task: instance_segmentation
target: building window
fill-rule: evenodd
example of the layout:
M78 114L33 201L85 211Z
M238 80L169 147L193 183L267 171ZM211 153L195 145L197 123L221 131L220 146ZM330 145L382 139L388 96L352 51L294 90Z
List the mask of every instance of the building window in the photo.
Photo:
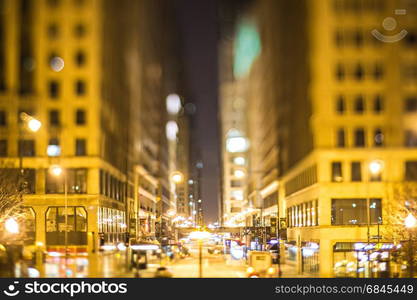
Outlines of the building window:
M335 33L334 40L335 38L335 43L337 47L343 47L344 41L343 37L343 33L340 31L336 31Z
M405 146L408 147L417 147L417 133L413 130L406 130L405 133Z
M379 95L377 95L374 100L373 105L373 109L376 114L377 112L377 114L382 112L383 110L383 101L381 96Z
M342 164L341 162L333 162L331 166L332 168L332 181L335 182L341 182L343 181Z
M59 83L57 81L53 80L51 82L50 80L48 87L49 93L49 97L54 99L59 97Z
M359 162L352 162L351 165L351 181L356 182L357 182L362 180L361 167L361 163Z
M364 70L362 65L361 64L357 64L354 71L354 77L357 81L361 81L364 77Z
M363 45L364 40L362 32L359 30L358 30L353 33L353 40L356 47L360 47L363 46Z
M19 142L18 149L18 153L23 156L26 157L31 157L35 156L35 141L33 140L20 140Z
M355 113L360 114L362 114L364 111L364 101L363 96L360 95L356 97L355 102L354 109Z
M365 147L365 133L364 129L356 129L354 133L354 143L355 147Z
M85 95L86 91L86 86L85 82L81 80L77 80L76 83L75 90L76 88L76 94L79 96Z
M60 124L60 114L58 110L50 110L49 113L49 120L50 126L59 126Z
M404 108L405 112L417 112L417 98L415 97L410 97L406 99L405 98L405 103Z
M369 203L367 199L332 199L332 206L331 211L332 215L331 220L332 225L363 225L368 224L368 211L370 218L370 224L380 224L382 219L381 199L369 199Z
M48 207L46 214L46 245L63 245L67 243L71 245L87 245L87 213L85 208L80 206L69 206L67 207L61 206L59 207Z
M53 22L53 24L49 24L47 28L47 33L48 37L52 40L57 38L59 35L59 28L56 23L55 25Z
M0 112L0 126L3 126L1 127L7 126L7 115L5 111L3 110L1 111Z
M337 147L341 148L345 147L345 130L343 128L339 128L341 129L338 129L337 134Z
M76 144L75 155L78 156L85 156L86 154L86 140L84 139L76 139Z
M86 115L85 110L79 109L76 112L76 124L79 125L85 125L86 123Z
M85 36L86 32L86 29L84 25L82 24L77 24L74 29L74 33L77 38L81 38Z
M338 114L343 114L345 111L345 98L343 96L339 96L336 102L336 110Z
M6 139L2 139L1 141L0 139L0 157L7 157L8 155L8 141Z
M336 69L336 79L339 81L343 81L345 78L345 70L343 65L339 64Z
M383 67L379 64L375 64L373 72L374 79L376 80L380 80L382 79L384 74L383 69Z
M67 183L68 193L75 194L83 194L87 193L87 169L69 169L65 170L67 178ZM64 193L64 176L56 176L47 172L46 181L46 194L60 194Z
M375 130L374 135L374 146L377 147L382 147L384 144L384 136L381 129L380 130L379 128Z
M406 161L405 164L405 180L408 181L417 181L417 161Z
M77 66L80 67L85 65L86 60L85 53L83 51L79 50L75 55L75 61Z

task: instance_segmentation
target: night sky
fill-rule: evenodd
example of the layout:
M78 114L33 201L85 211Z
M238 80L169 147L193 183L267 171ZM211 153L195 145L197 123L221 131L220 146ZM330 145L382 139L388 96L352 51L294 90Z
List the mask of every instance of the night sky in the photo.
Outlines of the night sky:
M217 0L176 0L176 10L179 26L185 82L187 102L192 102L196 105L197 110L191 132L194 142L192 150L196 156L200 150L204 166L202 176L202 195L205 223L217 221L218 205L218 199L220 195L220 183L218 121L218 69L217 49L218 42Z

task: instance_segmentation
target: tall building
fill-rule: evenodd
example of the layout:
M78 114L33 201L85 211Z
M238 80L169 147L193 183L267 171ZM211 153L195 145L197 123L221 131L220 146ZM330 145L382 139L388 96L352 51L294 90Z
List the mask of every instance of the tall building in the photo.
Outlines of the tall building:
M283 260L301 273L319 276L349 276L370 277L388 266L380 256L370 255L371 263L366 257L366 250L390 255L380 247L391 248L393 241L387 224L390 216L390 206L399 200L397 186L413 184L417 158L415 148L414 106L417 83L416 72L416 7L414 1L332 0L269 1L254 1L252 12L261 36L262 51L246 76L251 87L247 87L248 108L250 152L251 169L249 190L260 192L261 205L254 218L261 218L261 225L271 226L270 220L278 210L281 228L287 227L282 253ZM276 153L269 157L267 148ZM272 194L275 201L266 195L276 189ZM268 178L268 164L273 175ZM260 176L253 165L262 170ZM256 188L250 187L257 182L261 184Z
M66 242L72 251L83 252L96 250L105 243L113 244L144 235L155 236L162 224L171 201L170 196L167 143L164 131L166 119L165 98L170 88L166 82L174 78L167 53L172 48L159 46L158 40L172 46L171 36L167 34L162 37L149 36L153 27L167 33L173 25L161 22L169 18L149 18L156 9L163 17L168 15L169 9L164 1L156 1L151 4L145 1L75 0L1 0L0 5L0 138L2 167L19 169L19 160L23 165L27 193L23 197L27 216L25 221L30 243L44 244L48 251L61 251ZM27 125L32 118L39 120L43 124L37 133L28 130ZM53 165L62 167L62 173L49 171Z

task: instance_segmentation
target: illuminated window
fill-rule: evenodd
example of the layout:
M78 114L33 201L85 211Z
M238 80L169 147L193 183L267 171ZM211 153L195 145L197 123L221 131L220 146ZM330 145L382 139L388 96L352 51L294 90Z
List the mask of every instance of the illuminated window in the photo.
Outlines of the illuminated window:
M334 162L331 164L332 172L332 181L335 182L339 182L343 181L342 164L341 162Z
M370 220L370 224L376 224L381 223L382 217L381 199L369 199L369 208L368 205L368 199L332 199L331 218L331 225L361 225L368 224L367 216L369 211Z
M383 134L381 129L380 128L376 128L374 134L374 146L376 147L380 147L384 145L384 134Z

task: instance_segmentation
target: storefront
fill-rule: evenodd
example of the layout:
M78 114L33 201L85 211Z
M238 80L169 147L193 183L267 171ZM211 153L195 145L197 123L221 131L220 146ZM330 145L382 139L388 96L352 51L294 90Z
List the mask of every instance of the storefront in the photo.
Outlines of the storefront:
M377 243L355 242L337 242L333 247L333 251L334 273L335 277L347 277L370 278L376 278L396 276L395 272L396 269L394 265L397 263L391 258L400 250L400 245L395 245L391 243Z
M309 241L307 242L302 242L301 245L302 273L314 274L318 274L319 272L319 255L320 245L318 241Z

